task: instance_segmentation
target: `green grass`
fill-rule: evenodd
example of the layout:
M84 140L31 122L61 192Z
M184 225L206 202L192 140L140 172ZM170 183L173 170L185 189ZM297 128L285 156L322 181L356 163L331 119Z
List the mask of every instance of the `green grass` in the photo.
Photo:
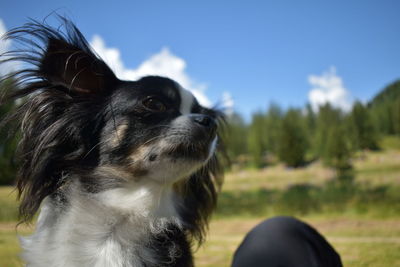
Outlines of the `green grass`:
M0 222L14 222L18 220L18 207L16 199L17 195L15 190L13 190L13 188L9 186L3 186L5 187L0 187Z
M384 150L400 150L400 140L399 136L385 136L380 140L379 147L382 148Z
M19 256L20 252L20 247L19 247L17 234L20 235L26 235L31 232L31 231L24 227L20 227L23 228L17 230L14 223L2 223L0 226L0 266L8 267L12 267L23 266Z
M329 183L323 187L319 187L306 184L293 185L284 190L263 189L247 191L238 191L222 192L220 196L218 209L216 214L216 218L270 216L284 214L296 216L343 213L349 214L353 213L360 216L365 215L378 218L396 216L400 213L400 187L396 186L391 187L386 185L375 187L359 185L348 186L338 185L333 183ZM230 203L235 203L235 205L230 205Z
M362 153L353 161L354 175L350 181L339 182L334 179L335 173L317 162L305 168L289 169L280 164L275 165L262 170L239 170L226 175L225 184L220 196L218 209L211 224L207 242L196 253L196 266L209 267L220 267L229 266L234 252L247 232L262 220L277 215L292 215L308 222L326 237L340 254L345 266L355 267L362 266L400 266L400 151L393 149L383 151ZM17 216L16 194L11 187L0 187L0 266L13 267L22 265L17 256L19 251L15 227ZM17 233L24 235L31 231L22 225Z

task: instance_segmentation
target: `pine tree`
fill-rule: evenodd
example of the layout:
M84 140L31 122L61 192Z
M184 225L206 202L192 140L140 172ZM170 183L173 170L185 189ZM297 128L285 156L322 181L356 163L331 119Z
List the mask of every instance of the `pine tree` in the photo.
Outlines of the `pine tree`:
M280 130L278 155L281 161L291 167L299 167L305 163L305 156L307 148L307 140L305 128L300 111L291 109L287 111L282 121L282 124Z
M326 146L323 157L324 163L329 166L334 168L340 172L347 169L351 168L350 157L351 159L351 152L350 148L349 139L344 126L339 125L332 127L328 130L328 134L326 140Z
M267 146L265 136L266 136L265 125L265 118L263 112L258 112L253 114L251 123L249 128L248 139L248 147L253 163L255 167L263 167L265 164L264 158Z
M392 108L392 119L394 134L399 135L400 137L400 97L398 97L394 102Z
M315 112L313 110L310 104L309 103L306 105L305 112L306 128L307 132L310 137L314 136L316 127L316 122L317 116Z
M352 110L349 116L350 128L350 132L353 143L355 150L374 149L378 149L377 140L377 136L376 131L374 127L369 113L366 107L360 102L356 102L353 106Z
M224 132L224 141L226 149L227 154L234 163L238 158L240 156L248 153L247 142L247 136L248 132L247 127L242 117L237 113L235 113L227 117L227 127Z
M328 103L322 106L321 106L317 115L316 122L316 126L315 133L312 144L314 154L319 158L323 158L326 153L327 140L326 140L329 132L332 127L338 127L342 122L342 115L340 110L334 108Z
M278 153L278 146L280 130L282 118L283 113L280 107L276 104L272 103L269 107L267 112L265 116L264 122L265 142L267 153L271 153L277 155Z

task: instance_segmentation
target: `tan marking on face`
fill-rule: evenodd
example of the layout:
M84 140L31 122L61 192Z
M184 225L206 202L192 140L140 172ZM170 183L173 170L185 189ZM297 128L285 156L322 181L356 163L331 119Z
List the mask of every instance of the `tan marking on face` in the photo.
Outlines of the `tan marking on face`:
M117 127L117 128L113 135L112 139L111 140L111 144L115 146L119 145L124 137L128 128L128 124L122 124L118 126Z
M143 145L137 148L130 154L129 158L131 161L132 162L137 162L142 160L148 155L150 148L149 146L145 146Z
M112 177L117 177L125 181L129 181L131 180L131 176L129 172L124 168L120 166L104 165L96 168L96 169L99 173L106 174L107 174Z
M133 181L137 182L139 181L145 176L149 173L149 170L145 169L139 164L138 165L130 166L107 165L98 167L97 170L100 173L102 173L102 175L107 174L112 177L118 177L122 181L126 182Z
M137 181L141 180L144 176L148 175L150 171L145 166L145 159L149 152L150 148L149 146L141 146L137 148L128 156L129 162L129 166L128 164L127 168L132 175L135 181Z

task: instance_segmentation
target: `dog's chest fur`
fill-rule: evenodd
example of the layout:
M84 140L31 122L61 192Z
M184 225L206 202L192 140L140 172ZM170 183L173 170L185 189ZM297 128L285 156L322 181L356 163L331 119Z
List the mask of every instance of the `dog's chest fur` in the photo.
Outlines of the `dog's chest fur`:
M192 261L189 244L186 238L179 219L175 212L173 207L166 207L173 204L171 192L155 192L151 190L144 192L131 192L130 196L121 194L121 192L111 192L111 194L120 194L120 198L134 197L136 202L125 204L132 210L127 214L123 209L117 210L112 207L112 203L99 203L98 199L105 196L88 195L82 194L74 187L67 191L74 196L67 198L72 200L62 204L59 199L49 197L43 203L35 232L31 237L21 238L21 243L24 250L23 258L29 263L29 267L44 266L51 267L60 266L67 267L83 266L106 267L139 267L162 266L192 266ZM148 209L152 202L163 203L156 209Z

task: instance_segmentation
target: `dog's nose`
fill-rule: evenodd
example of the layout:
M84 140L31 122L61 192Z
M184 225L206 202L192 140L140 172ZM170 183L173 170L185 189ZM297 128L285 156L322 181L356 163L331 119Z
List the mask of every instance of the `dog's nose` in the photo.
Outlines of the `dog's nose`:
M206 128L213 129L217 127L215 120L211 117L207 115L199 114L194 114L190 115L191 118L195 123L200 125Z

